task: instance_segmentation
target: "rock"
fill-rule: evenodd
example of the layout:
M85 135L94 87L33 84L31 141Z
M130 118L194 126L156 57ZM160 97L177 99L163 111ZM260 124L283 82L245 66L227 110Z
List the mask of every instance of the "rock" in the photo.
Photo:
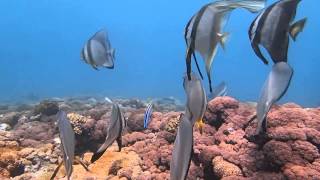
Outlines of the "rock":
M231 176L242 176L242 172L240 168L237 166L231 163L224 160L222 156L216 156L212 161L213 170L216 175L220 178Z
M310 180L316 179L320 179L320 172L311 168L305 167L306 166L296 165L291 164L286 166L285 165L284 171L284 175L285 175L287 179L297 179L301 180L306 179L312 179Z
M118 171L122 168L122 161L121 160L117 160L113 162L112 161L111 168L110 166L108 174L111 175L117 175Z
M10 125L5 123L1 123L0 126L0 131L7 131L11 129L11 126Z
M122 137L122 142L123 146L133 145L134 144L138 141L142 141L148 138L149 136L143 133L139 132L132 132L134 133L127 134Z
M136 131L140 131L144 130L144 110L139 110L135 112L134 111L128 119L127 124L128 129L133 132Z
M0 123L4 123L10 125L12 127L17 123L20 116L20 113L16 112L11 112L7 113L2 116L0 116Z
M20 151L18 153L19 156L24 158L28 156L36 150L32 148L25 148Z
M17 151L6 150L2 149L2 151L0 154L0 172L4 173L2 175L6 177L14 177L20 175L24 173L24 165L19 161L19 157L18 156ZM2 168L2 172L1 170Z
M128 179L131 179L132 177L133 171L129 168L125 168L127 169L122 169L118 171L117 176L121 178L124 177Z
M120 103L123 107L130 107L136 109L144 108L146 107L144 103L141 101L137 99L131 99L129 100L125 100Z
M21 142L21 146L30 145L33 147L41 143L52 142L56 128L53 122L41 122L31 121L33 122L28 122L23 124L16 127L15 128L13 134L16 139L22 139Z
M46 100L41 102L40 103L40 104L35 107L34 111L34 115L40 114L48 116L55 115L59 110L59 106L57 102L53 101Z

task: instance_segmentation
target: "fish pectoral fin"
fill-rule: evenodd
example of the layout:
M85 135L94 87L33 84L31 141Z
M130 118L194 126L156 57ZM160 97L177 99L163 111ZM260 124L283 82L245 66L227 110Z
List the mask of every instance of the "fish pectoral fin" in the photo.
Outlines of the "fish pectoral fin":
M104 153L106 150L106 149L103 151L98 153L94 153L92 157L91 158L90 162L93 163L99 159Z
M225 45L227 40L229 36L229 33L225 32L227 33L221 33L223 34L219 33L217 34L219 38L219 41L223 49L225 50Z
M54 180L54 179L56 176L63 163L63 161L61 161L54 171L50 179L50 180Z
M75 157L75 161L79 163L86 171L90 171L88 168L88 167L85 163L81 158L77 157L76 159Z
M197 120L196 124L200 132L201 135L203 132L203 128L204 124L203 119L198 119L200 120Z
M300 20L291 25L289 31L290 35L295 42L296 40L296 39L299 33L303 31L305 24L307 20L307 18L304 18Z

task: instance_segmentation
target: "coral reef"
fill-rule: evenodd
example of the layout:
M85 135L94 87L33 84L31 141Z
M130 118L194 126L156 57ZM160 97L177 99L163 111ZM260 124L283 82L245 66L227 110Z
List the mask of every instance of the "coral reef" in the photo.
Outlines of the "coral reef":
M240 102L230 97L219 97L209 102L204 119L205 123L202 136L194 127L194 151L187 179L221 179L225 180L244 179L320 179L320 108L304 108L292 103L273 106L267 118L267 133L263 136L257 137L253 136L257 123L255 119L255 104ZM123 136L123 149L119 153L116 143L109 148L99 160L92 164L88 163L92 155L103 142L106 135L104 130L109 126L111 106L108 102L101 102L92 98L82 99L71 98L58 101L58 107L67 109L68 115L76 134L76 155L81 156L89 165L90 172L85 171L80 164L74 164L74 172L71 179L135 179L139 180L158 179L169 179L171 154L181 111L172 111L175 101L169 98L158 102L160 108L154 110L148 129L143 129L143 121L145 102L138 100L115 99L122 107L124 113L128 120L127 132ZM2 105L3 112L0 113L0 124L5 123L13 128L0 130L0 179L49 179L54 169L62 159L59 139L54 116L50 116L54 111L56 105L46 105L45 109L50 107L52 111L44 113L49 117L38 117L34 112L40 112L39 107L19 109ZM64 179L64 168L60 169L56 179ZM166 109L166 102L170 108ZM42 109L41 114L46 111Z

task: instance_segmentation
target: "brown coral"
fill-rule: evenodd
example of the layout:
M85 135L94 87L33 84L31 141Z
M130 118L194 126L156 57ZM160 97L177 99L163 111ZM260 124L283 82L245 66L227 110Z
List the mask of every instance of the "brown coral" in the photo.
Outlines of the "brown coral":
M175 133L177 129L180 122L180 116L175 116L171 117L168 121L168 122L165 127L165 130L172 133Z

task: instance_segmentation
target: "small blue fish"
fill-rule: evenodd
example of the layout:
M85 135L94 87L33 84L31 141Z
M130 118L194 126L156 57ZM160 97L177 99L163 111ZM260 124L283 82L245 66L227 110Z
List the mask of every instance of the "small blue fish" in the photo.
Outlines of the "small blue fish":
M147 128L150 122L152 113L153 109L152 111L153 103L151 103L153 102L149 103L146 109L144 119L144 128Z

